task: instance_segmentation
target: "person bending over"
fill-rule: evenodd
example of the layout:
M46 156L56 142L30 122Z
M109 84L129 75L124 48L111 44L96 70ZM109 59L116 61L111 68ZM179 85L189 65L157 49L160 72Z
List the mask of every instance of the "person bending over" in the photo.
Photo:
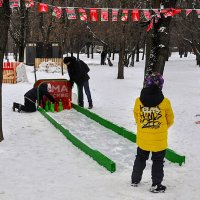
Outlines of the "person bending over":
M64 60L64 62L67 66L67 68L70 80L71 86L72 88L75 81L78 87L78 105L82 107L84 107L84 101L83 88L84 88L88 101L89 107L88 105L88 109L92 109L93 108L93 104L91 94L89 85L89 81L90 77L89 77L88 73L90 70L87 64L85 63L81 60L76 60L76 58L74 57L65 57Z

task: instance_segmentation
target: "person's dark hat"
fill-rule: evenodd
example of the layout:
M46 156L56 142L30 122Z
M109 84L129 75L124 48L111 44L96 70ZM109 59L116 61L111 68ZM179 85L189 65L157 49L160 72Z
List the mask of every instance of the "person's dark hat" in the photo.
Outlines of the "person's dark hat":
M152 74L148 75L145 81L144 88L150 87L152 86L156 86L160 88L162 91L163 83L164 85L164 80L161 74L157 72L153 72Z
M67 63L76 61L76 58L74 57L65 57L63 61L66 65Z
M47 90L48 86L46 82L42 82L39 86L39 90Z

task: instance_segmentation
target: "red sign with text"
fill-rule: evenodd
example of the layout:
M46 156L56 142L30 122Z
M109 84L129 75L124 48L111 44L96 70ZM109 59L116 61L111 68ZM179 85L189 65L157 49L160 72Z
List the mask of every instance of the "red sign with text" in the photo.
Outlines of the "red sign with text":
M71 85L69 81L65 79L39 79L34 85L34 87L36 87L40 85L40 84L44 82L48 84L48 89L49 93L53 96L55 100L59 102L60 101L64 102L68 100L69 99L71 100L72 93L71 89Z

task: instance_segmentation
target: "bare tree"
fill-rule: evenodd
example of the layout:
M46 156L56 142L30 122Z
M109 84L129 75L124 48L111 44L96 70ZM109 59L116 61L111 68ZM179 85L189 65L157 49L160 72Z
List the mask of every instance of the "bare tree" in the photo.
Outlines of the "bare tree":
M29 33L29 8L26 8L24 0L20 0L20 7L13 10L11 17L11 25L9 31L10 34L16 45L18 49L19 55L19 62L23 62L24 60L24 50L28 39Z
M168 53L170 36L170 25L172 17L166 17L161 13L157 23L155 23L155 19L153 25L154 25L153 29L150 32L148 46L150 49L149 53L147 50L146 64L145 69L145 77L149 74L153 72L159 72L163 74L166 58L168 57ZM161 2L163 3L165 9L166 8L175 8L177 1L177 0L170 1L156 0L157 1L152 0L152 7L155 8L160 8Z
M1 78L0 85L0 95L1 93L0 102L0 142L4 139L3 137L2 120L2 89L3 71L3 61L4 55L6 48L7 40L8 36L8 32L10 21L10 13L9 0L5 0L3 1L3 5L4 6L0 7L0 24L1 28L0 41L0 80Z

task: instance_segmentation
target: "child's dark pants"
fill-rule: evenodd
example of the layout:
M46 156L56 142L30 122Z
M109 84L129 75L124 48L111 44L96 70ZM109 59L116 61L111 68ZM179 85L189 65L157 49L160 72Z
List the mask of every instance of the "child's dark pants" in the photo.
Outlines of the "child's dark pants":
M162 150L164 151L154 152L152 152L152 156L151 158L153 163L152 166L151 174L152 176L152 184L155 185L159 184L162 182L164 175L163 166L164 168L164 159L166 150ZM146 160L148 160L150 152L151 151L145 151L138 147L137 149L137 153L133 168L132 177L132 183L139 182L141 181L143 172L146 166Z

